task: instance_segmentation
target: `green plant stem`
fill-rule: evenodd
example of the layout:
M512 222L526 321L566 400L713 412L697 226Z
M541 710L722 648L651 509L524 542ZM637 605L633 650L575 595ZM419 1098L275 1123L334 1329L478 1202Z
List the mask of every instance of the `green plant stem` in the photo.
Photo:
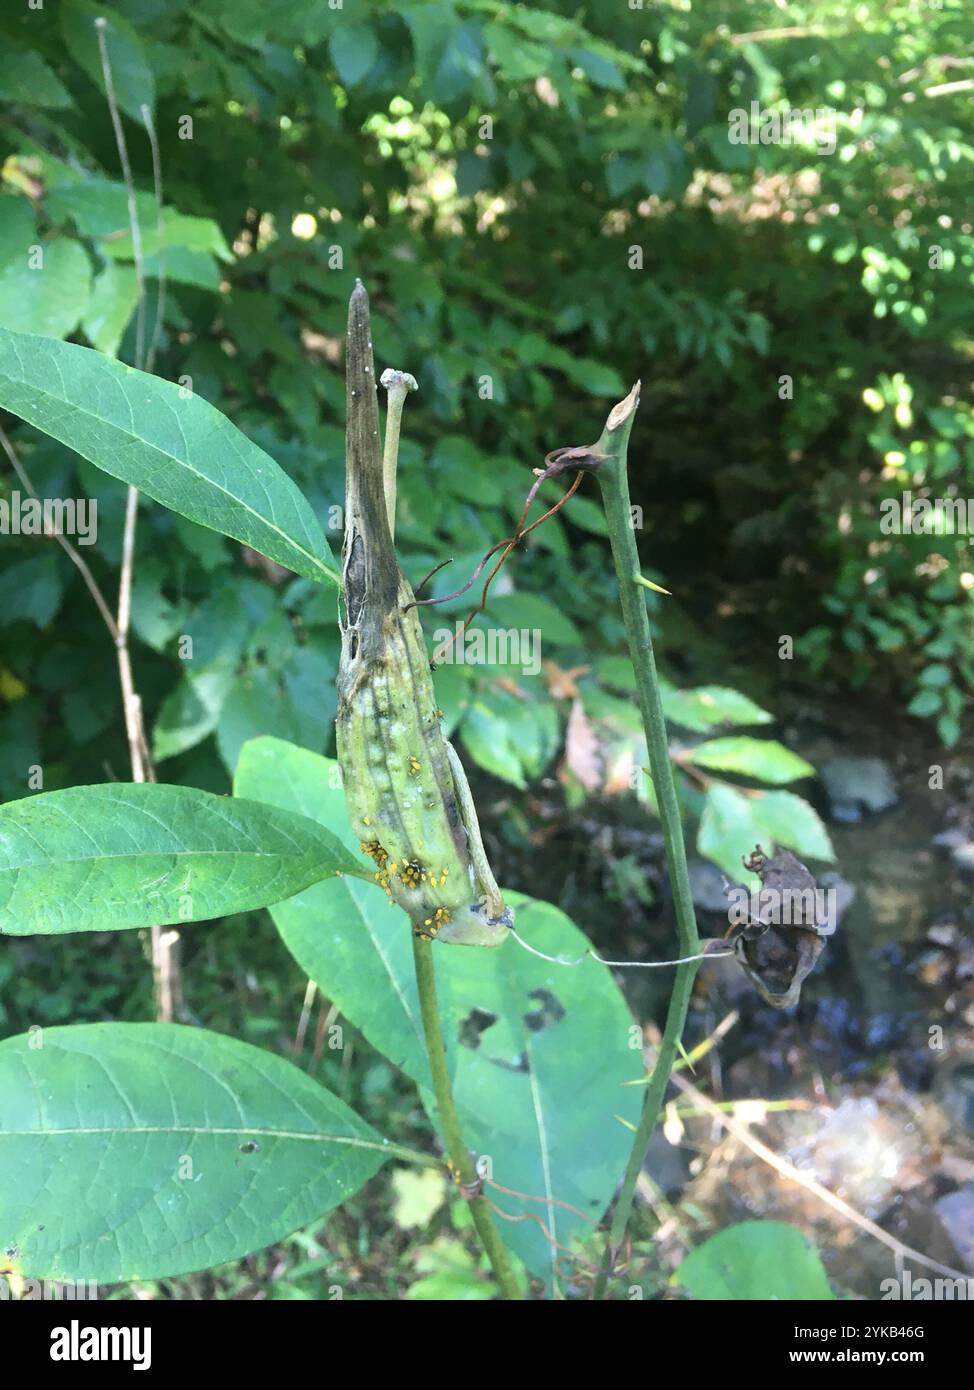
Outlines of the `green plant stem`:
M597 473L602 495L641 715L647 740L651 772L658 803L678 929L679 955L688 956L699 952L699 939L688 875L681 819L672 769L649 622L641 582L639 558L632 521L627 472L627 445L638 400L638 383L629 397L611 412L598 448L606 456ZM646 1091L642 1113L610 1227L603 1264L594 1289L594 1298L603 1299L614 1261L623 1240L650 1138L656 1125L685 1021L698 962L678 966L657 1059Z
M432 942L413 935L414 960L422 1018L438 1115L448 1157L464 1185L475 1184L477 1176L471 1154L464 1141L450 1081L437 998ZM490 1208L482 1197L474 1197L469 1203L474 1225L491 1264L497 1283L504 1298L517 1300L520 1296L507 1251L500 1237Z

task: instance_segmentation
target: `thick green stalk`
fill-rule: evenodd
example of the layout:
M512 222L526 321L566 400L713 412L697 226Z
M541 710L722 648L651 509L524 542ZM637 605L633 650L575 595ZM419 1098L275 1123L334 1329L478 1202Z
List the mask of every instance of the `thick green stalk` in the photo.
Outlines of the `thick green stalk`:
M668 743L630 505L627 471L627 447L639 395L639 384L610 414L597 450L605 457L596 471L602 494L641 715L647 740L651 772L658 803L677 922L680 956L696 955L700 948L688 873L680 812L669 754ZM661 1043L608 1236L604 1261L595 1287L594 1298L601 1299L630 1217L636 1185L659 1113L685 1021L697 965L696 961L678 966Z
M437 1000L432 942L413 935L413 949L421 1012L438 1115L447 1153L456 1172L464 1186L475 1184L477 1177L473 1161L464 1141L451 1086ZM474 1225L489 1259L502 1296L516 1301L520 1296L505 1246L500 1238L491 1210L482 1196L471 1198L469 1204Z

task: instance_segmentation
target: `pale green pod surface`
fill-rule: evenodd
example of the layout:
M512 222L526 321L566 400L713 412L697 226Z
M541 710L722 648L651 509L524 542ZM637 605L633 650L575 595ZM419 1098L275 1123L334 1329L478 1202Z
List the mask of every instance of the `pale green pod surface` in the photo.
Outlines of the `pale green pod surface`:
M396 562L384 501L377 403L367 295L359 283L349 305L347 377L348 413L346 473L346 526L343 558L344 608L336 728L337 751L352 825L376 866L376 880L405 911L419 934L454 944L498 945L506 938L514 916L501 899L481 853L470 796L458 795L449 751L439 723L426 648L411 588ZM477 853L473 853L469 836L476 838Z

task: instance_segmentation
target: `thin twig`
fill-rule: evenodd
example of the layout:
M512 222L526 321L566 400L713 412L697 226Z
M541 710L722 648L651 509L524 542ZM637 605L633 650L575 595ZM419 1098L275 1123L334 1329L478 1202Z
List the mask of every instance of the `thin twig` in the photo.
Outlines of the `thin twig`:
M311 1011L317 990L317 986L314 981L309 978L306 988L298 1024L292 1047L292 1056L297 1057L303 1049Z
M623 1243L637 1183L658 1116L685 1023L700 946L688 873L680 810L677 799L651 635L644 597L634 578L641 568L631 518L627 468L627 446L641 387L638 381L628 396L611 410L598 450L605 457L596 474L601 489L639 703L656 791L677 925L679 952L687 960L678 966L669 1002L657 1063L646 1090L642 1112L608 1234L603 1262L593 1295L596 1301L604 1297L609 1276Z
M147 104L141 104L140 109L146 129L151 151L154 189L157 211L157 233L159 241L156 310L145 365L145 371L152 373L163 325L166 294L166 249L161 159L157 136L151 109Z
M541 479L533 485L526 502L515 535L507 540L496 543L486 554L468 583L455 593L438 600L423 600L407 606L418 606L435 602L445 602L460 595L472 586L489 558L503 547L503 552L484 584L480 602L462 622L447 641L433 655L434 664L442 659L456 641L466 630L470 623L486 606L490 585L516 546L529 534L563 507L581 484L583 473L579 471L570 487L562 497L539 518L528 527L522 526Z
M730 42L736 46L752 43L758 43L782 39L812 37L829 37L827 29L820 25L789 26L738 33L730 36ZM840 37L837 33L832 37Z
M413 934L414 960L421 1015L430 1067L430 1073L440 1127L453 1171L462 1186L473 1192L477 1190L478 1178L470 1153L465 1144L454 1097L447 1060L437 999L435 972L430 942ZM491 1213L493 1205L481 1195L472 1195L469 1200L470 1214L489 1259L502 1297L511 1300L519 1299L519 1290L505 1247L500 1238Z
M127 492L117 619L118 634L116 642L126 724L134 782L143 782L149 780L142 755L141 721L136 708L137 697L133 681L128 641L130 629L134 552L139 494L136 488L130 485Z
M932 97L953 94L974 89L974 79L964 79L935 85L925 89L925 96Z
M138 293L135 366L141 370L144 365L145 290L141 236L135 188L118 104L115 92L111 64L108 54L105 33L108 21L103 17L97 17L94 22L99 49L106 95L126 191Z
M144 725L142 702L135 688L128 642L130 626L135 544L138 515L139 491L129 484L127 494L118 600L116 646L119 676L133 781L137 783L156 781ZM144 259L136 193L105 37L107 21L99 16L95 22L105 88L126 194L138 295L136 329L135 366L141 371L145 366L145 321L146 299ZM174 953L179 937L171 931L164 937L160 927L151 927L152 962L156 999L157 1021L171 1021L179 985ZM156 177L158 212L161 218L161 184L154 130L150 119L147 123Z
M892 1251L899 1259L908 1258L947 1277L966 1279L964 1273L938 1262L905 1244L857 1211L846 1202L807 1174L776 1154L765 1144L751 1134L747 1127L731 1115L724 1113L718 1106L681 1074L674 1072L671 1077L674 1084L719 1125L787 1180L797 1184Z

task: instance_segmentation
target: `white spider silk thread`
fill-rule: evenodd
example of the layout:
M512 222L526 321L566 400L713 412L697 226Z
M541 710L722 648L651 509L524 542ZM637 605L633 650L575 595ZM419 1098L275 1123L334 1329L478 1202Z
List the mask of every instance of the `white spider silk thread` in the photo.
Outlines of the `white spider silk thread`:
M678 959L655 962L627 961L612 961L603 959L590 947L581 956L574 960L548 955L538 950L522 939L513 927L510 933L520 946L530 953L546 961L568 967L577 967L589 957L606 966L614 968L666 968L702 960L720 959L736 955L733 949L716 952L703 952Z

